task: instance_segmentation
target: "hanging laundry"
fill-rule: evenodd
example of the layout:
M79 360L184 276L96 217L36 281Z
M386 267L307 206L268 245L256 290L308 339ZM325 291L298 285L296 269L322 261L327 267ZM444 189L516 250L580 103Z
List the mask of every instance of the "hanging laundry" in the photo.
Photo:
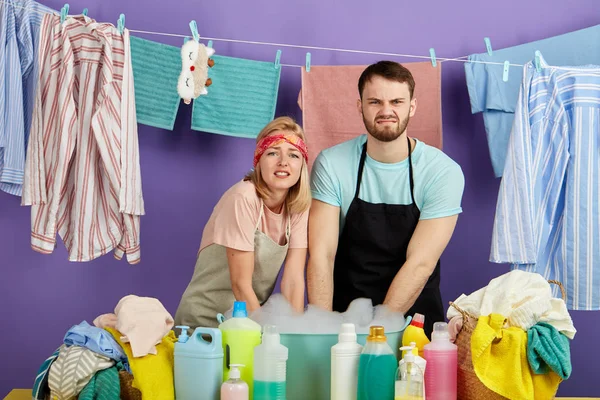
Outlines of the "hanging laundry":
M96 372L112 367L115 363L110 358L97 354L86 348L78 346L68 346L64 345L60 348L58 357L50 367L48 382L50 389L52 399L61 400L70 400L75 398L88 383L92 378Z
M119 260L126 253L129 264L140 262L140 216L144 214L144 204L142 194L133 81L128 29L121 33L111 24L97 22L85 16L71 17L61 24L59 15L46 14L42 20L41 33L39 88L36 95L32 126L27 155L22 204L31 206L32 225L31 244L34 250L46 254L53 253L57 232L67 247L70 261L89 261L114 249L114 255Z
M177 92L177 85L178 77L181 71L181 61L180 50L175 47L139 38L130 35L132 64L135 86L135 104L138 123L150 126L171 130L173 129L180 102L180 98Z
M600 66L557 68L549 66L540 56L541 71L537 72L531 60L526 64L507 155L505 168L499 192L493 231L490 261L498 263L513 263L515 268L540 273L545 279L561 281L567 291L567 308L577 310L600 310L600 207L600 108Z
M303 126L309 145L309 169L321 150L354 138L366 132L362 119L357 110L356 101L360 98L357 87L359 77L367 66L312 66L309 72L302 68L302 88L299 95L298 103L303 113ZM441 84L441 64L434 68L429 62L401 64L411 71L416 82L414 97L418 99L419 111L412 117L408 128L410 135L434 147L442 149Z
M0 83L0 150L0 190L15 195L21 196L25 163L26 147L28 139L36 87L38 66L37 58L39 42L39 27L44 13L54 12L53 10L32 0L22 0L16 5L6 2L0 3Z
M209 69L209 77L212 81L208 94L197 98L193 101L192 122L192 129L200 131L247 138L255 138L263 127L274 118L279 86L281 68L270 62L265 62L222 56L214 55L210 57L215 61L215 66Z
M534 42L499 50L494 50L491 56L486 53L469 55L470 63L465 63L465 70L467 83L471 104L471 110L473 114L482 112L484 120L490 155L494 171L496 177L501 177L503 173L508 144L521 82L521 73L516 68L511 67L511 75L507 82L503 82L503 63L507 60L514 64L524 64L532 59L537 49L547 56L547 60L551 65L558 66L593 64L600 64L600 24L592 27ZM477 63L477 61L499 63L499 65Z

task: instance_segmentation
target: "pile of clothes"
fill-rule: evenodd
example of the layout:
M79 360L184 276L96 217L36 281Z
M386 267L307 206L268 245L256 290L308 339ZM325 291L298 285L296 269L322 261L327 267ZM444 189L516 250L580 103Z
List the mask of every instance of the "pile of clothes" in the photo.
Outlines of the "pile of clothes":
M173 369L174 362L173 356L176 337L171 329L175 321L158 299L129 295L122 298L115 307L114 314L104 314L97 317L91 325L84 321L70 328L64 336L63 342L53 354L44 361L36 376L33 388L33 399L73 400L92 400L96 399L117 400L122 398L123 384L130 384L144 400L174 400Z
M455 300L448 310L447 315L452 341L463 332L464 315L477 320L476 325L471 334L470 343L471 359L476 376L487 388L504 397L524 399L551 398L556 392L561 381L568 379L572 371L569 342L575 337L576 330L563 299L553 297L552 288L542 275L518 270L514 270L490 281L488 285L467 296L463 294Z

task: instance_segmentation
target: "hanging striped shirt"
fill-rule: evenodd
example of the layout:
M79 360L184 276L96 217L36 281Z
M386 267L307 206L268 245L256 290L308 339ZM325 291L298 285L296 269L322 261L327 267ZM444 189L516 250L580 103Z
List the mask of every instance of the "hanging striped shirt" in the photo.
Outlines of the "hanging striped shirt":
M120 259L126 252L128 263L140 262L139 231L140 215L144 214L141 181L133 80L128 30L121 36L113 25L95 21L83 16L69 18L61 25L59 16L48 14L42 20L40 43L40 72L27 154L22 204L32 206L32 249L44 253L52 253L58 232L68 249L70 261L86 261L99 257L114 249L115 258Z
M490 261L514 263L513 267L542 274L545 278L561 281L567 290L568 308L576 310L600 310L600 67L594 66L562 68L549 67L542 58L542 71L537 73L531 62L526 65L509 146L509 150L497 204Z
M0 3L0 81L4 83L0 91L0 190L15 195L21 195L25 161L26 148L30 126L37 80L37 52L39 41L39 28L44 14L54 11L32 0L15 1L15 4L9 3Z

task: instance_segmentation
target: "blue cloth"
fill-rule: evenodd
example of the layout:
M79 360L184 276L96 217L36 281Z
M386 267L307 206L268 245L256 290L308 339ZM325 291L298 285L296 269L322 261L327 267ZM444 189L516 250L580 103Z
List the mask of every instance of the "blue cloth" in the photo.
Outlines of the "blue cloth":
M503 65L498 65L475 63L465 63L465 70L467 83L471 104L472 113L483 112L485 126L490 154L495 174L498 178L503 174L510 133L512 127L522 74L516 67L511 67L509 78L507 82L503 81ZM491 56L486 53L470 55L468 60L502 63L506 60L516 64L524 64L532 59L536 50L547 56L548 64L556 66L592 64L600 64L600 25L542 40L500 50L494 50Z
M0 82L4 83L0 86L0 190L15 195L21 196L24 172L26 149L31 121L38 78L38 67L37 58L39 42L39 29L44 14L53 10L32 0L24 0L14 5L7 3L0 4Z
M439 218L462 213L461 202L464 187L464 176L459 165L438 149L417 140L412 156L415 202L421 212L420 219L428 219ZM313 198L340 208L340 233L341 233L347 212L355 193L358 169L362 147L366 140L366 134L324 150L318 155L312 167L311 180L311 189ZM412 203L410 191L408 158L398 163L389 164L377 162L367 154L364 167L359 198L370 203L401 204L408 204Z
M569 338L557 331L552 325L542 322L535 325L528 330L527 355L530 366L534 373L539 374L545 374L552 370L565 381L571 376L572 369Z
M181 71L181 49L176 47L139 38L130 35L132 64L135 86L136 117L138 123L165 129L173 130L178 109L181 100L177 91L178 78Z
M568 308L578 310L600 310L600 241L600 149L600 67L553 68L541 57L542 70L538 73L531 62L527 63L516 111L503 178L500 187L493 231L490 261L500 263L513 263L515 268L538 273L547 279L560 281L566 288Z
M207 132L247 138L256 138L261 129L273 119L275 111L279 86L281 67L276 68L274 63L257 61L223 56L214 55L210 57L215 61L215 65L207 71L212 81L212 85L207 88L208 94L200 96L193 101L192 124L192 129Z
M86 321L82 321L79 325L73 325L65 335L63 342L68 346L77 345L88 349L94 352L110 358L118 362L123 362L124 368L130 371L126 354L122 348L115 340L109 332L103 329L89 325Z
M60 348L58 348L51 356L46 359L39 369L34 381L32 392L32 396L33 400L46 400L50 393L48 382L48 375L50 368L52 364L57 358L59 354Z

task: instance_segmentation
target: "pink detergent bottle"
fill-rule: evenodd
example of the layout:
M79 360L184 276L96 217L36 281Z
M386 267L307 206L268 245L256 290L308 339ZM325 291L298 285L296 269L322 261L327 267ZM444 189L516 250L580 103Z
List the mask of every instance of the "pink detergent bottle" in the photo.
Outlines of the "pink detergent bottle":
M449 337L448 326L446 322L435 322L433 328L431 343L424 346L424 357L427 362L427 367L425 370L425 390L427 400L457 400L457 346L449 341Z

